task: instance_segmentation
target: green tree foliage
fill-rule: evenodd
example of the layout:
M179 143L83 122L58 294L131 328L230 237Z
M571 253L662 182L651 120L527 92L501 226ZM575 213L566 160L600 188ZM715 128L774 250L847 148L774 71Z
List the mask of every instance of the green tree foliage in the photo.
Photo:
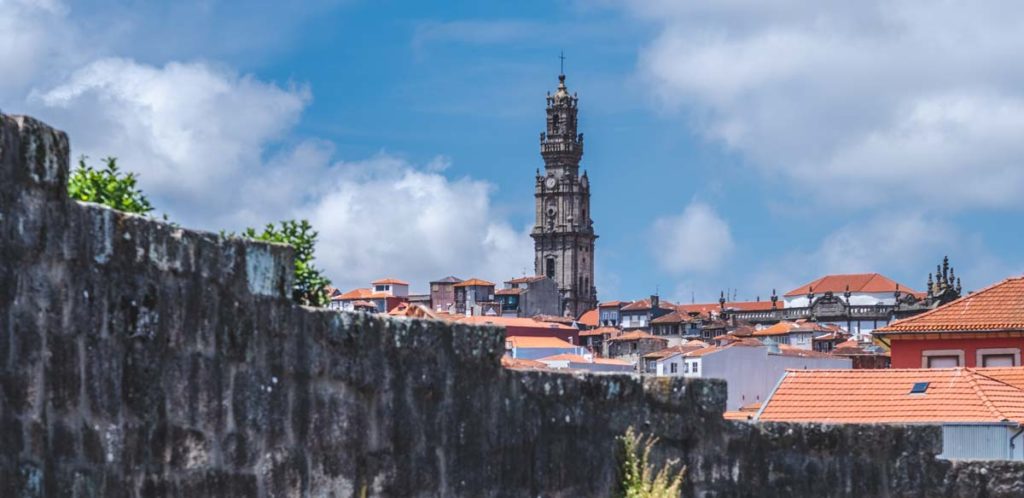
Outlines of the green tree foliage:
M642 436L635 431L633 427L629 427L624 435L618 438L623 454L623 459L621 469L621 488L618 496L625 498L678 498L681 494L681 488L686 470L683 466L678 472L673 473L672 469L678 462L670 462L655 474L650 461L650 451L657 442L656 438Z
M69 179L68 190L70 197L77 200L99 203L121 211L139 214L147 214L154 209L141 190L137 188L137 176L133 173L125 173L120 171L117 165L117 159L112 157L101 159L105 164L104 168L96 169L86 163L86 157L82 156L79 161L79 165L72 173Z
M262 241L289 244L295 249L294 266L295 282L293 288L293 299L303 305L324 307L328 304L329 298L326 287L330 285L330 281L313 265L316 240L318 235L307 220L296 220L281 221L278 225L268 224L261 233L252 228L247 228L243 234L245 237Z

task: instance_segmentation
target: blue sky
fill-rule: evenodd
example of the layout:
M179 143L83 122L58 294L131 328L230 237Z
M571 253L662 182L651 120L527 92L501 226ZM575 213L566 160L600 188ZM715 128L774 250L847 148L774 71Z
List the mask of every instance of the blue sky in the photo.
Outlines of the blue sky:
M722 289L735 289L739 299L765 298L827 273L879 271L920 290L927 273L948 253L970 290L1024 270L1020 216L1024 202L1024 73L1014 61L1024 42L1024 9L1011 1L976 6L969 2L857 2L783 1L673 2L669 1L477 2L322 1L287 7L278 2L178 2L168 7L140 3L0 0L0 74L0 109L38 116L71 133L73 152L95 158L114 154L136 172L159 209L189 227L233 229L291 217L309 217L321 232L320 263L344 289L384 276L405 278L421 292L429 279L451 274L501 280L530 271L533 173L543 166L538 152L545 93L555 87L559 52L565 50L568 85L581 96L581 128L588 140L583 163L593 181L592 215L599 235L596 282L601 300L638 298L656 290L671 300L715 300Z

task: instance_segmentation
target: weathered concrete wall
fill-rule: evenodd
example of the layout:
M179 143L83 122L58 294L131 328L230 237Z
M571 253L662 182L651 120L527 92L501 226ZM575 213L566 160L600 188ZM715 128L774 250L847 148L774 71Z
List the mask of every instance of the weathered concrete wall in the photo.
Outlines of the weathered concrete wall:
M652 380L642 382L627 376L581 376L507 371L498 366L504 343L500 330L304 309L288 302L288 248L230 240L67 200L68 144L65 135L29 118L0 117L0 496L472 496L608 496L615 485L617 463L614 437L632 425L662 438L656 458L682 458L689 467L686 495L815 497L836 496L1021 496L1024 492L1020 463L952 465L934 458L941 448L938 428L912 427L749 425L723 422L724 386L714 381Z

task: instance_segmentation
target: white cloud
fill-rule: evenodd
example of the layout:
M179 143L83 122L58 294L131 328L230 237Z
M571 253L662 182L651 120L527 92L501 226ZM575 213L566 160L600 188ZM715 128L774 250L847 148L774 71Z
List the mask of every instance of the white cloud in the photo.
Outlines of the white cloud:
M1018 2L843 2L813 1L756 2L744 0L692 2L638 1L629 2L631 11L657 26L657 36L641 51L640 70L656 91L658 100L685 111L700 132L743 153L772 177L779 173L823 201L858 208L885 201L916 204L937 209L1024 205L1024 140L1024 71L1014 62L1024 41L1024 6Z
M681 214L659 218L654 222L649 243L660 267L669 272L677 274L688 272L710 272L719 268L733 250L734 244L728 223L724 220L707 204L695 201L690 203Z
M829 234L811 257L810 267L817 267L822 274L863 273L880 271L880 268L904 268L930 264L933 260L941 258L943 249L948 248L950 241L961 239L958 230L950 224L936 219L913 214L900 213L894 216L882 216L864 221L850 223Z
M452 159L439 155L421 167L384 153L363 161L335 161L333 143L312 138L282 144L312 97L305 87L285 88L203 63L169 63L160 68L125 59L106 58L89 64L52 89L36 92L32 101L42 116L70 133L74 154L87 154L95 160L109 155L118 157L123 167L140 174L140 183L160 211L186 226L234 230L289 218L308 218L319 232L318 262L341 288L367 285L370 280L388 275L410 280L423 292L427 281L450 274L497 279L518 275L522 268L532 266L532 244L527 233L514 229L491 208L492 185L472 178L450 179L443 175Z
M0 76L0 104L11 105L17 102L8 100L10 95L21 95L25 88L38 79L60 68L72 57L67 50L70 44L71 28L66 21L66 8L57 1L0 0Z
M301 209L320 231L320 260L332 277L348 286L366 286L372 279L390 276L411 280L418 291L426 291L425 285L430 280L453 274L466 278L473 276L497 280L519 275L523 267L532 267L532 242L526 232L516 230L496 216L490 204L491 187L488 183L467 178L452 180L429 168L416 168L393 156L381 155L365 161L336 164L321 179L328 184L322 196Z
M293 127L310 96L308 90L301 88L286 89L201 63L169 63L162 67L140 64L130 60L109 58L96 61L74 72L64 83L34 96L31 102L40 106L40 113L71 133L73 153L89 155L95 160L101 157L117 156L124 167L140 173L147 192L181 221L192 224L221 220L210 213L227 213L240 204L263 202L258 198L240 198L240 183L275 172L264 170L261 157L267 146Z

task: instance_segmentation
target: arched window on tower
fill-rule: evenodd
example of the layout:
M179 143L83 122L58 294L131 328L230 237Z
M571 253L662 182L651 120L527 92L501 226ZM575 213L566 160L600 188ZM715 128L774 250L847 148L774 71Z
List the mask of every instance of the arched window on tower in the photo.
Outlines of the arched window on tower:
M555 275L555 259L552 257L548 257L545 262L545 275L549 278L554 279Z
M552 117L552 132L556 134L559 130L559 115L557 114L553 114Z

